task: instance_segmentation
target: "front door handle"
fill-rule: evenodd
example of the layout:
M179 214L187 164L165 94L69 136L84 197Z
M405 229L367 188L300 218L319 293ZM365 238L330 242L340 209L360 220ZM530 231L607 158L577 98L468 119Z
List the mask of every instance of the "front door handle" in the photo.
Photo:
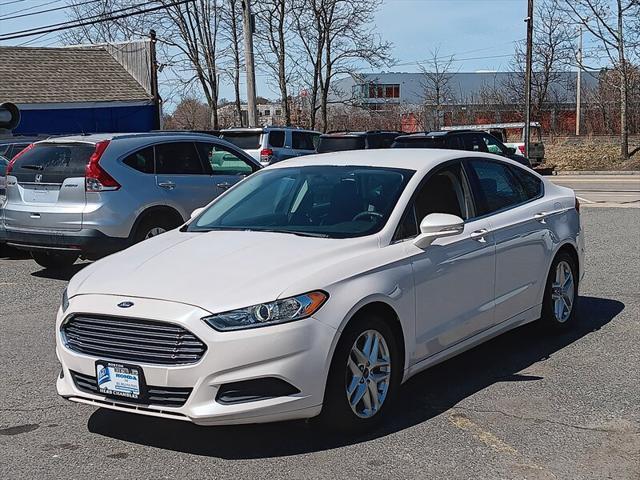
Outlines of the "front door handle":
M216 186L222 190L226 190L230 188L233 184L226 182L222 183L218 183Z
M170 181L165 181L167 182L162 182L158 184L160 187L168 190L172 190L176 188L176 184L175 183Z
M470 238L478 241L479 242L485 243L486 239L484 238L487 233L489 233L488 229L483 228L475 231L470 234Z

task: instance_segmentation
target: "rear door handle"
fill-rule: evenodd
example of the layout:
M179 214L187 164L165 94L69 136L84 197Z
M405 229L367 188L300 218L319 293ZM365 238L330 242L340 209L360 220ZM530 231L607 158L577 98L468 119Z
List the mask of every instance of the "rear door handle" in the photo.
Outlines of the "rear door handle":
M168 190L172 190L176 188L176 184L175 183L170 181L165 181L167 182L162 182L158 184L160 187Z
M470 234L470 238L478 241L483 243L486 242L485 235L489 234L489 230L484 228L475 231Z
M545 223L548 213L546 212L539 212L533 215L533 218L541 223Z

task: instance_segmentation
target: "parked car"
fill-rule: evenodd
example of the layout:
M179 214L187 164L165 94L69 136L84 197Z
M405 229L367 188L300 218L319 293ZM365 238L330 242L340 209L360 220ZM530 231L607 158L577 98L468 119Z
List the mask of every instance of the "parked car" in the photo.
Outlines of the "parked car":
M340 151L389 148L397 136L402 134L400 132L392 131L378 131L354 132L347 131L343 132L331 132L320 136L317 149L317 153L326 153Z
M470 131L459 130L461 131L440 131L417 133L398 136L392 146L392 148L439 148L471 151L497 154L513 160L526 166L530 167L531 165L527 158L516 154L514 149L507 147L495 137L484 132Z
M389 150L318 155L285 161L256 173L199 210L188 224L84 268L72 278L63 296L55 328L56 349L63 368L57 380L57 392L69 400L137 414L185 420L204 425L267 422L324 415L323 424L366 428L379 419L398 392L400 384L422 370L515 327L540 319L549 327L560 329L574 324L579 280L584 270L584 248L577 200L572 190L551 183L517 163L496 155L448 150Z
M11 136L7 137L0 137L0 155L10 160L21 151L32 143L50 138L46 136Z
M7 173L7 199L4 210L5 238L7 244L28 251L41 266L49 268L63 267L72 264L78 257L93 259L121 250L133 244L181 225L193 209L204 205L235 183L261 168L260 164L235 146L209 135L168 133L145 134L102 134L56 138L32 144L11 160Z
M499 139L506 147L514 149L514 154L525 157L524 133L525 127L525 122L511 122L509 123L483 124L479 125L450 126L441 128L446 131L466 130L483 131L488 133ZM542 128L540 122L530 122L530 133L529 160L533 168L543 168L545 167L553 169L554 166L544 165L545 149L542 137ZM517 142L509 142L509 137L515 134L519 137Z
M242 149L265 166L290 158L315 153L319 132L291 127L262 127L258 128L233 128L221 130L220 137Z

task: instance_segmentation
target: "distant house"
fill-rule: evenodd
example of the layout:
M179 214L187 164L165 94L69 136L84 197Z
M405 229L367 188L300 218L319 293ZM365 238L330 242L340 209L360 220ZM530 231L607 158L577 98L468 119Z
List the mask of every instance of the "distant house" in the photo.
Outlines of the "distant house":
M63 134L146 131L159 128L160 107L152 92L148 40L130 43L66 48L0 47L0 101L16 103L21 112L21 121L13 134Z

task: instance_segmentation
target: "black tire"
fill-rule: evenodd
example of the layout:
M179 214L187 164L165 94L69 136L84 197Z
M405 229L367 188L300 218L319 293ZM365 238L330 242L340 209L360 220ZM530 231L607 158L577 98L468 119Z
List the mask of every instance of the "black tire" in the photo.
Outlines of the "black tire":
M31 255L35 262L46 269L63 269L71 267L79 257L79 254L71 253L65 253L41 251L32 251Z
M322 412L318 419L322 427L334 430L343 430L358 431L372 428L379 422L388 410L396 395L401 381L403 366L397 339L387 321L381 316L375 312L367 311L353 319L343 333L335 350L328 376ZM347 364L353 346L365 332L371 330L379 333L384 339L387 345L390 361L390 376L386 396L377 412L368 418L363 418L354 413L347 396L347 383L350 375Z
M173 218L173 216L156 214L157 215L146 216L138 225L133 236L133 243L138 243L148 238L150 232L158 228L168 231L178 227L182 222L177 220L177 218Z
M544 326L551 329L565 329L570 327L575 322L578 300L578 268L574 256L566 252L561 252L556 255L553 261L549 272L545 288L545 292L543 301L541 321ZM565 319L565 306L562 310L556 309L556 298L561 295L556 282L556 275L560 264L567 266L571 272L572 280L570 288L567 284L566 291L568 295L572 290L571 303L568 314ZM563 303L566 307L567 302Z

